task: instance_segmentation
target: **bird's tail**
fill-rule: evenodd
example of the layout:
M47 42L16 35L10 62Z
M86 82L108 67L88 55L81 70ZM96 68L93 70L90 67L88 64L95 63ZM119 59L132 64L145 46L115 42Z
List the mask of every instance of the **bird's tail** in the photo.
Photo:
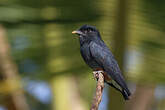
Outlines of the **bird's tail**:
M118 91L121 92L125 100L129 100L131 97L130 98L131 94L131 93L127 87L126 90L117 88L116 86L111 83L110 83L106 81L105 81L107 84L114 88Z
M130 98L131 94L129 90L127 90L127 91L123 89L121 92L125 100L129 100L131 97Z
M118 77L116 74L115 78L119 80L116 80L116 81L122 89L121 92L125 100L129 100L131 97L130 98L131 94L131 93L127 86L123 77L121 74L118 74Z

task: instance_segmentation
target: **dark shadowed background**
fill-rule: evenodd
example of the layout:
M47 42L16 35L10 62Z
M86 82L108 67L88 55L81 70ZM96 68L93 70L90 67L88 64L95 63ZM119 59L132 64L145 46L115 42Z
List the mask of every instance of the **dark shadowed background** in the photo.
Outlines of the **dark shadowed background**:
M0 110L89 110L95 90L96 82L93 78L92 71L84 62L80 56L78 39L76 35L72 35L71 32L84 24L88 24L96 26L99 29L103 39L112 51L116 58L125 77L129 87L133 94L131 100L125 102L120 94L113 89L106 85L104 89L103 99L98 110L165 110L165 1L161 0L0 0Z

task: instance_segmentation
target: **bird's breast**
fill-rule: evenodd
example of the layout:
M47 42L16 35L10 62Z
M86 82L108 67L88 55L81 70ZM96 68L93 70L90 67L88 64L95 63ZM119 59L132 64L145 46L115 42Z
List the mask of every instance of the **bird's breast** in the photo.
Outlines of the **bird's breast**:
M89 46L88 44L85 44L81 46L80 49L81 55L83 58L86 64L90 66L92 69L97 68L99 68L100 67L93 57L92 57Z

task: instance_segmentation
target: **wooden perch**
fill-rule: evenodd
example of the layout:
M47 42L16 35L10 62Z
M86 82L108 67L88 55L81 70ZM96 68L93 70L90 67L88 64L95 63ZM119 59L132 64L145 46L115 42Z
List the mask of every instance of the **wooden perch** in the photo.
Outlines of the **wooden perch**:
M104 78L102 70L100 73L100 71L96 73L94 73L94 76L97 80L96 91L95 95L93 99L92 105L90 110L98 110L98 108L102 98L102 96L104 85Z

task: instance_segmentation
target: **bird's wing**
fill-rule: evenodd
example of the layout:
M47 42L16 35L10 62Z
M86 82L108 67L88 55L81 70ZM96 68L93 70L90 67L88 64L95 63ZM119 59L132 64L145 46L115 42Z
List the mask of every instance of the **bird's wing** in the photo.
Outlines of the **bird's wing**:
M91 41L90 45L89 43L90 51L92 56L98 64L102 67L103 67L103 68L118 85L128 93L129 96L130 94L130 93L123 77L120 70L118 65L117 62L112 54L108 48L104 43L98 43Z

